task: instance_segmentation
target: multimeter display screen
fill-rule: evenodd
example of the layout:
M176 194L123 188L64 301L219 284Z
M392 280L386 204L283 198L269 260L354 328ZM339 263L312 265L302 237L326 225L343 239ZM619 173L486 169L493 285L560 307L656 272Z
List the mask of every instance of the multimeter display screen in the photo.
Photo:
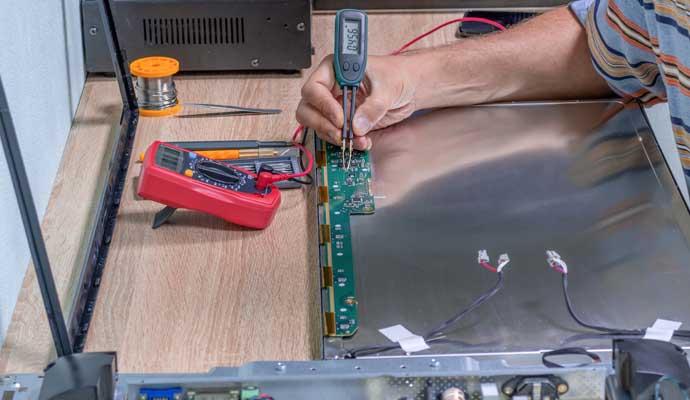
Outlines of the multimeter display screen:
M342 54L358 55L360 52L361 22L357 20L351 20L345 19L344 24L344 28L342 32Z

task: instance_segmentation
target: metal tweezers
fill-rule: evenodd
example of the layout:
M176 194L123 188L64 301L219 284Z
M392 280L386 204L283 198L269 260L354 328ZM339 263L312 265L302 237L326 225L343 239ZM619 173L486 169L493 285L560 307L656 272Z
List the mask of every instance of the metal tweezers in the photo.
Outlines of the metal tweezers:
M344 118L342 130L341 145L342 165L345 170L349 170L351 164L353 149L354 136L352 128L356 105L356 98L357 86L342 86L343 95L342 104L344 116L348 115L347 111L348 99L348 88L351 92L349 115L349 117Z
M270 109L252 108L235 106L199 103L183 103L183 107L205 108L219 110L225 110L220 112L214 112L197 114L179 115L178 118L195 118L217 116L255 115L262 115L277 114L281 113L281 109Z

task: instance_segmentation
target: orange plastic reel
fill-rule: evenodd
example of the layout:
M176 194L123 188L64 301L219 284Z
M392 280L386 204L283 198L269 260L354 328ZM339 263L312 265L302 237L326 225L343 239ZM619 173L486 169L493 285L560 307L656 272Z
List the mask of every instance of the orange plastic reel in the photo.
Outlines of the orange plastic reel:
M173 58L160 56L153 56L136 59L130 65L131 74L137 77L151 79L171 77L179 71L179 61ZM181 109L181 104L179 102L174 106L162 109L151 109L139 108L140 115L146 117L159 117L177 114Z
M179 71L179 61L173 58L158 56L153 56L151 57L146 57L135 60L130 64L130 71L135 76L145 78L162 78L174 75Z

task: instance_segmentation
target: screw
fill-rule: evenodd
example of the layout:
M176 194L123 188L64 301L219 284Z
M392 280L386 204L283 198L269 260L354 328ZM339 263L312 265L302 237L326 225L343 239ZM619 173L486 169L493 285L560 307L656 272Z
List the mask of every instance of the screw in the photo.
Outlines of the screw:
M298 31L304 31L306 28L306 24L303 22L299 23L298 23L296 27Z
M286 367L283 363L279 362L276 366L276 371L282 373L286 371Z
M507 386L503 388L504 395L505 394L509 396L512 395L513 391L513 388L509 386Z
M569 389L568 385L563 383L557 385L557 390L559 394L565 394Z
M95 26L93 26L89 28L89 33L91 36L95 36L98 32L98 28Z
M439 368L441 364L438 360L432 359L430 365L431 368Z
M259 65L259 59L255 59L257 58L251 60L251 66L254 67L258 67Z

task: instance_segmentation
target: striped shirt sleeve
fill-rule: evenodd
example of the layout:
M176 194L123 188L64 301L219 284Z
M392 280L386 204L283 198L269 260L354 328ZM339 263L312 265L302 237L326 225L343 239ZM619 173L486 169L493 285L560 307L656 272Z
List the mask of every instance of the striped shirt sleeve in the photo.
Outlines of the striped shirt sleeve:
M667 100L676 145L687 182L690 187L690 0L579 0L571 3L570 8L586 29L588 44L594 66L614 90L624 97L637 99L648 105Z
M594 2L594 0L578 0L570 3L570 7L575 16L579 19L583 26L585 25L586 17L587 12L589 8Z
M570 4L570 8L586 29L593 64L597 70L607 81L610 87L623 98L637 98L648 106L665 100L665 89L651 44L650 35L646 25L645 12L638 3L625 0L623 6L628 12L624 13L616 0L578 0ZM630 12L630 7L640 7L639 12Z

